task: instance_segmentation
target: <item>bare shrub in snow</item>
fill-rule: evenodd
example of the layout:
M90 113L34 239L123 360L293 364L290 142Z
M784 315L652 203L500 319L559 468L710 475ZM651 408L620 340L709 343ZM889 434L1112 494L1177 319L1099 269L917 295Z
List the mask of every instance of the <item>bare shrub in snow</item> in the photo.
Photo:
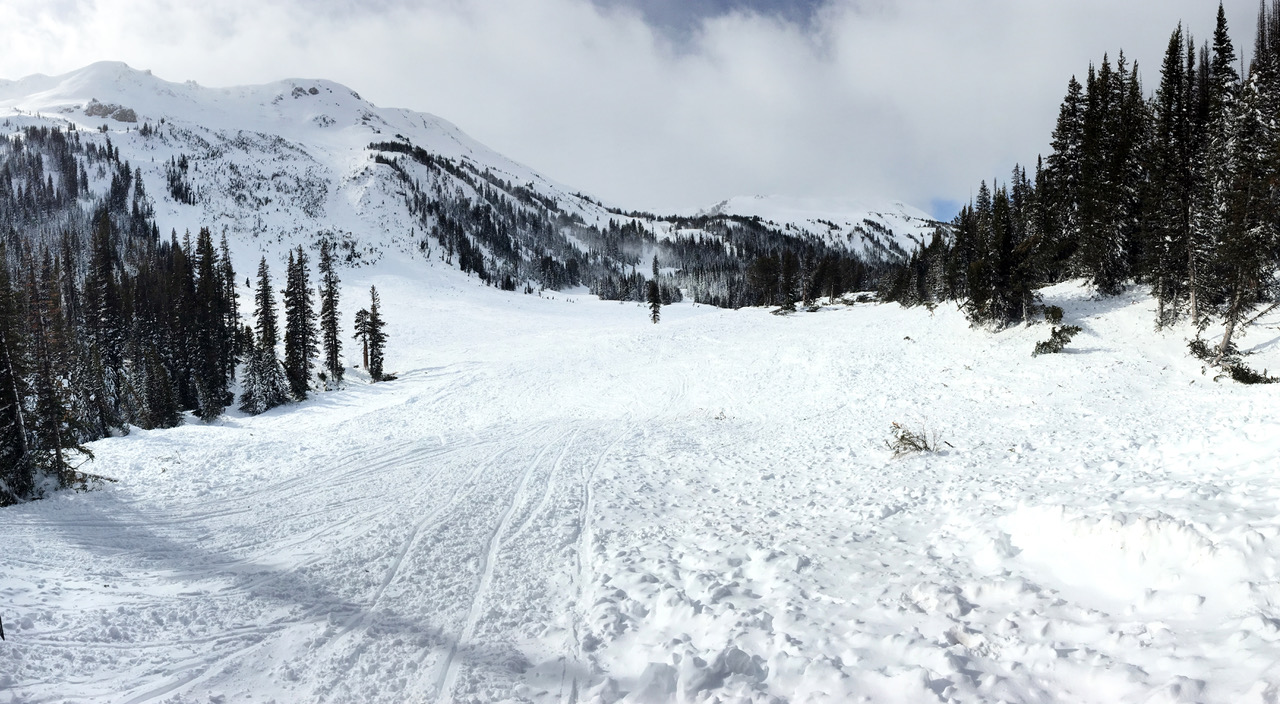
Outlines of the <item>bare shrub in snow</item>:
M885 442L887 447L894 452L893 457L898 458L910 454L921 452L933 453L939 451L944 442L936 431L930 434L923 425L919 431L915 431L897 422L892 422L891 427L891 438Z

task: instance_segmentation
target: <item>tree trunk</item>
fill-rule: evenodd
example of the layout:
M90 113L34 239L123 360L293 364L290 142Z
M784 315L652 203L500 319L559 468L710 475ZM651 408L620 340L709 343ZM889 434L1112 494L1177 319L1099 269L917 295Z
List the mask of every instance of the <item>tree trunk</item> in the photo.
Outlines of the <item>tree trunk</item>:
M1198 326L1200 317L1198 308L1197 287L1197 276L1196 265L1193 247L1189 241L1188 254L1189 270L1189 305L1192 323Z
M1216 356L1214 360L1214 365L1218 365L1229 350L1232 337L1236 326L1237 320L1240 316L1240 307L1242 299L1243 284L1237 274L1231 306L1226 316L1226 328Z

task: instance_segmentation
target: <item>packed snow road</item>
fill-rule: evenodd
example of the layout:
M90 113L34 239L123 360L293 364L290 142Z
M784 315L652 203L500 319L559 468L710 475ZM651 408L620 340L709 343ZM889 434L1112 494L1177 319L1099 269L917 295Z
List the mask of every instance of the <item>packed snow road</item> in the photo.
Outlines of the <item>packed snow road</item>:
M505 295L442 275L427 285L386 272L374 278L390 311L392 384L350 386L255 418L236 417L98 442L93 470L119 483L0 511L0 609L9 639L0 644L0 702L602 702L735 701L1280 702L1280 402L1274 389L1217 382L1184 354L1186 331L1154 335L1149 301L1138 295L1097 303L1069 285L1048 292L1084 330L1067 354L1031 358L1044 325L993 334L970 330L958 312L863 305L781 317L754 310L731 312L681 304L652 326L637 305ZM893 422L937 432L942 451L894 459L885 445ZM1258 367L1280 368L1280 333L1269 319L1244 338Z

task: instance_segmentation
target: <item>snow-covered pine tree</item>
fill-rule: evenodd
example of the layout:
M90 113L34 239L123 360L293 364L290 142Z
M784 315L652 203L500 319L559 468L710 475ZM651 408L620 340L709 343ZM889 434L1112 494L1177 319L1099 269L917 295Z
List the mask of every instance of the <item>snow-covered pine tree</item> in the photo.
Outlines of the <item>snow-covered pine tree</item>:
M655 253L652 263L652 277L647 284L646 300L650 310L650 319L655 325L659 322L662 303L659 282L659 262Z
M260 262L258 286L255 295L255 335L256 343L246 366L240 409L247 413L257 414L284 404L289 400L288 384L276 354L277 333L274 294L271 284L269 267L264 256Z
M781 298L781 311L792 312L796 311L797 289L799 282L799 259L792 250L788 249L783 252L781 259L779 282Z
M368 368L371 378L375 382L383 381L385 377L384 372L385 348L387 337L385 330L385 322L380 313L380 298L375 286L370 288L371 302L368 312L367 327L367 334L369 353Z
M333 385L341 384L343 374L343 368L341 358L341 340L338 311L339 299L339 280L335 268L335 261L330 245L327 241L322 241L318 265L320 276L320 328L325 366Z
M1193 193L1194 113L1193 107L1195 66L1186 62L1188 39L1180 25L1170 38L1161 69L1161 80L1152 103L1151 136L1146 155L1148 179L1143 213L1144 255L1143 269L1157 299L1157 327L1169 326L1180 317L1183 302L1188 300L1188 261L1187 250L1190 240L1190 217ZM1193 63L1195 55L1193 51L1190 56Z
M1192 235L1189 253L1192 316L1197 325L1207 324L1202 314L1211 312L1223 297L1224 275L1216 266L1219 260L1215 253L1221 244L1221 239L1229 226L1229 193L1239 165L1235 161L1241 154L1238 145L1240 78L1235 68L1237 57L1228 32L1225 12L1220 4L1211 54L1203 52L1201 62L1202 79L1201 90L1205 115L1196 191L1192 211Z
M1273 195L1277 173L1277 166L1273 150L1275 114L1266 112L1268 101L1265 92L1272 80L1268 75L1267 60L1269 53L1266 35L1267 20L1264 8L1259 19L1259 34L1257 46L1261 60L1255 60L1249 77L1240 90L1230 144L1233 153L1228 163L1232 167L1224 196L1224 228L1220 234L1213 256L1213 271L1220 277L1218 309L1225 324L1225 330L1214 361L1220 362L1231 353L1233 336L1246 317L1266 295L1276 263L1277 222L1277 205ZM1220 25L1225 25L1220 9Z
M306 398L314 361L318 352L316 319L311 299L311 288L305 251L300 244L295 252L291 251L289 255L286 286L284 294L285 320L285 354L284 367L294 399L302 400Z
M0 243L0 507L29 497L35 486L34 468L28 453L28 419L24 403L30 393L23 319L16 289L12 285L4 247Z
M359 342L361 346L362 358L362 365L365 369L369 369L369 310L361 308L355 315L354 322L354 332L353 339Z
M203 227L198 231L195 255L197 272L193 304L194 326L194 359L193 370L197 395L197 414L208 423L219 416L227 404L229 376L226 371L226 360L231 351L227 349L230 344L225 328L227 302L223 266L214 248L211 233L208 228Z
M35 472L52 478L60 488L68 486L77 478L73 461L75 456L93 457L78 439L85 430L80 419L72 413L73 398L69 381L71 356L68 331L63 313L60 289L52 281L52 259L46 250L39 277L33 263L28 262L27 300L28 304L28 329L30 337L33 410L30 427L32 441L28 447Z
M1051 152L1047 159L1044 200L1053 217L1047 219L1050 230L1046 234L1054 279L1060 278L1065 272L1065 264L1074 254L1079 245L1080 233L1080 210L1084 131L1086 103L1083 87L1074 76L1069 80L1067 93L1061 105L1057 123L1052 135Z

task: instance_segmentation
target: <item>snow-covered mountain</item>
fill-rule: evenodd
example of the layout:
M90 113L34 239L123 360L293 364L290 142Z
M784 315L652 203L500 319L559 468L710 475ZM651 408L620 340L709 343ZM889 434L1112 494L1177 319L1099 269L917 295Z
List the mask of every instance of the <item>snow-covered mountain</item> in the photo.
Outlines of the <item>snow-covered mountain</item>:
M898 201L875 203L850 200L775 196L753 196L728 199L699 214L712 216L721 215L755 217L784 231L811 235L869 258L877 256L892 259L927 243L940 224L922 210Z
M377 107L349 88L330 81L293 79L257 86L218 88L167 81L121 63L105 62L56 77L39 75L0 83L0 116L5 134L30 126L75 127L84 139L109 141L140 174L154 205L156 223L164 233L209 227L228 236L245 257L326 236L345 246L351 263L375 261L391 251L415 253L441 246L438 239L427 235L441 224L431 204L457 196L537 217L534 233L489 233L477 243L481 259L537 262L548 256L564 264L578 252L605 249L580 230L630 224L656 236L688 229L677 216L629 215L557 182L482 145L445 120L425 113ZM784 236L811 237L848 252L891 260L923 240L934 225L922 212L900 204L858 208L789 199L732 199L698 215L721 221L759 216ZM528 279L530 271L507 265L509 275ZM463 222L461 228L483 229L483 223Z

